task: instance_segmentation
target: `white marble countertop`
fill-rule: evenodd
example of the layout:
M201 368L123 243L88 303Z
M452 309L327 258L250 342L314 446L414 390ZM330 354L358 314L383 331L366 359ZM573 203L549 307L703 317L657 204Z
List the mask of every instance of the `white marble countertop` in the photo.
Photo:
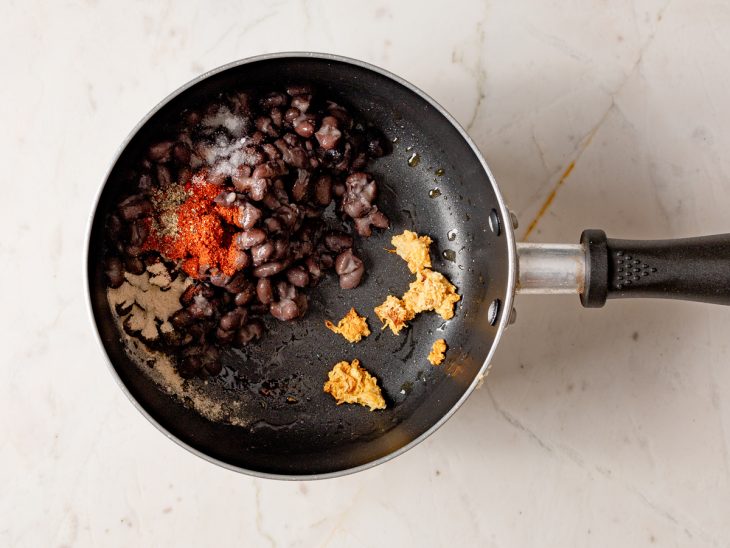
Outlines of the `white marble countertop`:
M424 1L393 2L2 2L1 7L0 144L4 198L0 203L3 359L0 389L0 546L376 546L394 544L421 546L730 546L730 308L674 302L611 302L602 310L582 310L577 298L519 297L517 324L508 331L486 382L448 424L420 446L391 462L354 476L318 482L290 483L254 479L212 466L168 441L133 408L109 375L87 316L82 279L84 231L93 198L120 141L149 108L177 86L208 69L242 57L280 50L319 50L359 57L398 73L435 97L469 130L490 163L509 204L521 215L520 238L555 187L556 196L530 235L530 240L576 242L583 227L603 228L612 237L669 237L730 231L730 64L730 5L710 0L457 2L430 9ZM572 162L576 166L560 185L561 176Z

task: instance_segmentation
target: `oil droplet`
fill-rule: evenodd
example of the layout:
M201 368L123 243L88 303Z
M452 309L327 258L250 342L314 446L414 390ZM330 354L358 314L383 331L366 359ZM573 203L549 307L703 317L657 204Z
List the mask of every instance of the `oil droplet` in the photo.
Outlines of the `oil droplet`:
M447 233L447 237L448 241L454 241L456 238L458 234L457 230L453 229Z
M445 174L445 170L443 168L439 168L435 170L435 175L439 177L443 176Z
M441 192L439 188L434 188L429 191L429 197L432 198L436 198L440 196L441 194Z
M456 256L456 252L450 249L446 249L442 252L442 257L443 255L444 259L452 262L455 262Z
M420 156L415 152L411 154L412 155L408 158L407 162L410 167L416 167L420 162Z

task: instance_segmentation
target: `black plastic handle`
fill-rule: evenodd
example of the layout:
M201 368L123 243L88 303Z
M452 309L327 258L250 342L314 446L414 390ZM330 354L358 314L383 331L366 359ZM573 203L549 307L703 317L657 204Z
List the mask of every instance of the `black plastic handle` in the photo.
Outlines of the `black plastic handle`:
M585 287L580 299L584 307L602 307L608 298L667 298L730 305L730 234L725 234L683 239L649 241L608 239L602 230L591 229L583 232L581 239L586 255L586 268Z

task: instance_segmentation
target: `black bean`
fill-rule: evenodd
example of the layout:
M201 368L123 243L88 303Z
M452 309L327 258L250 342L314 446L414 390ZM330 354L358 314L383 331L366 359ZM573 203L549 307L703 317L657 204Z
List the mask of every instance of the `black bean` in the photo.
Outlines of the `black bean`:
M286 267L286 263L277 261L278 262L271 262L265 263L257 267L253 271L253 275L258 278L263 278L272 276L277 274L282 271Z
M279 300L290 299L292 300L296 298L297 292L294 286L290 285L285 280L281 280L276 283L276 292Z
M288 204L290 200L287 191L287 187L285 183L281 178L275 179L271 188L271 191L275 198L282 204Z
M261 265L270 259L274 252L275 251L274 244L270 242L266 242L255 246L251 249L251 254L254 266L257 266Z
M301 115L301 112L296 108L290 108L285 112L284 116L284 120L288 123L293 124L296 119Z
M297 305L293 300L288 299L284 299L280 301L272 303L269 310L272 316L281 321L289 321L299 317L299 309Z
M286 174L288 171L283 161L279 160L273 160L257 166L254 170L251 176L255 179L261 179L277 177Z
M187 326L191 323L193 319L189 312L183 309L181 309L172 314L169 319L170 323L178 330L183 328Z
M145 173L140 176L137 186L139 191L145 194L149 194L153 191L154 187L153 180L149 173Z
M225 207L229 207L233 206L236 200L237 196L235 192L227 190L224 190L213 200L215 204L220 205Z
M265 162L266 158L264 154L258 147L254 146L247 146L242 150L241 157L242 162L248 166L253 167L257 166ZM268 145L262 145L265 147Z
M211 268L209 274L209 280L211 284L217 287L223 287L230 281L230 277L217 268Z
M281 158L281 154L277 148L273 144L269 143L262 144L262 148L266 156L270 161L275 160ZM258 163L263 163L262 161Z
M250 264L251 260L246 251L238 249L230 249L228 253L228 260L233 270L240 271L247 267ZM226 286L227 290L236 293L241 289L232 290L228 287L237 287L229 282Z
M253 285L249 283L241 292L237 293L234 299L234 303L239 307L243 306L247 304L251 301L255 294L255 289Z
M258 339L262 336L264 329L263 325L259 320L254 320L249 323L238 330L237 335L237 342L241 345L247 344L253 340Z
M242 314L239 309L235 309L224 314L221 318L219 322L219 328L228 331L232 331L237 329L241 326L243 318Z
M297 230L298 226L301 221L303 216L298 207L294 204L289 205L284 205L276 209L277 218L281 220L286 225L288 229L294 232Z
M161 163L168 162L170 159L173 146L173 141L164 141L155 144L150 147L148 151L148 156L150 160Z
M350 170L357 171L362 170L367 164L368 158L365 152L358 152L352 160L350 166Z
M299 110L300 112L305 113L309 109L311 101L311 95L307 94L298 94L292 98L291 103L291 107Z
M299 84L295 85L291 85L286 88L287 95L293 96L309 94L313 92L312 86L305 84Z
M363 262L358 257L354 255L350 248L338 255L335 261L335 270L340 278L340 287L343 289L350 289L358 286L361 280L365 270Z
M342 197L345 193L346 192L346 188L344 184L340 183L335 183L333 186L333 191L334 195L338 197Z
M234 331L228 331L223 329L220 327L216 329L216 337L219 342L225 344L230 344L233 342L236 332Z
M329 114L337 119L339 123L339 127L350 129L352 126L352 119L349 113L341 106L333 102L329 102L327 110Z
M289 250L289 244L287 240L282 239L278 239L274 241L274 253L272 259L275 261L285 258L288 254Z
M127 256L132 257L136 257L140 256L143 252L141 246L131 245L131 244L124 247L124 251Z
M157 166L157 179L158 183L161 188L165 188L169 187L172 183L172 177L169 169L165 166L161 164Z
M146 269L144 262L138 257L130 257L125 260L125 269L130 273L136 275L140 275L144 273Z
M271 119L274 125L278 127L281 126L283 119L283 114L281 108L275 107L271 109L270 114Z
M191 155L191 151L189 147L186 143L182 142L176 142L173 148L173 156L176 162L181 165L186 166L190 163Z
M215 313L215 309L209 300L201 294L194 296L192 304L188 306L187 310L191 315L194 318L198 319L211 316Z
M292 197L294 201L299 202L304 201L308 197L310 176L309 171L302 169L298 169L297 179L292 186Z
M353 246L353 239L350 235L340 232L330 232L325 237L325 246L331 251L335 253L339 253Z
M324 270L328 270L333 268L334 264L334 259L331 254L325 253L320 253L319 257L319 261L320 265Z
M202 366L202 360L197 356L191 355L193 356L185 356L180 359L177 366L178 372L185 378L189 378L195 376Z
M137 219L136 221L132 221L129 225L129 243L135 246L141 246L147 238L149 231L147 224L141 219Z
M273 298L272 287L271 281L267 278L260 278L256 286L256 292L258 300L262 303L269 305Z
M333 197L333 189L331 176L326 175L322 175L315 181L314 192L315 198L318 204L325 206L331 202Z
M265 219L263 223L267 231L271 234L276 234L282 232L283 228L282 222L278 219L274 217L270 217ZM278 205L277 208L282 206Z
M301 115L293 122L293 127L296 133L301 136L305 138L311 137L315 132L315 119L311 116L305 115Z
M161 336L164 343L170 346L175 347L180 347L184 346L188 344L192 341L192 337L189 334L180 332L175 330L169 331L161 331Z
M295 241L290 242L289 246L292 257L295 260L299 260L309 256L314 251L314 247L313 243L306 241Z
M321 124L315 135L316 138L322 148L328 150L335 148L342 134L338 128L339 121L333 116L325 116L322 120Z
M259 201L263 199L269 186L269 179L258 179L244 174L243 168L239 168L232 176L232 182L235 189L240 192L247 194L252 200Z
M105 262L105 272L109 286L113 288L118 288L125 281L122 262L118 257L108 257Z
M389 220L383 213L378 210L377 206L372 206L369 212L363 217L354 219L355 226L357 233L361 236L367 237L371 236L372 231L371 226L384 229L389 227Z
M287 103L287 97L283 93L277 92L271 92L261 99L260 103L262 108L266 109L270 109L274 107L281 107Z
M306 295L302 294L297 294L294 300L297 305L299 312L299 317L303 317L306 313L308 309L308 299Z
M253 315L262 315L268 312L268 305L258 302L254 302L249 307L250 313Z
M311 279L318 280L322 275L322 271L318 261L313 257L310 256L304 261Z
M222 364L217 360L213 361L206 361L204 364L205 369L209 375L213 376L217 376L222 370ZM233 333L231 336L231 342L233 339Z
M287 278L290 283L295 286L301 288L306 287L309 283L309 275L306 269L300 265L296 267L290 268L287 272Z
M178 170L177 180L179 184L184 184L192 180L193 173L191 169L186 167L183 167Z
M199 323L194 323L187 327L187 332L191 337L193 342L199 344L203 344L207 333L207 329Z
M261 218L263 214L261 210L249 202L245 202L240 206L240 225L244 230L252 228Z
M228 293L235 294L239 293L244 290L249 283L250 283L246 276L243 272L239 272L232 276L231 278L225 286L223 287ZM245 252L240 252L244 255L245 255Z
M257 228L251 228L235 235L236 244L243 249L249 249L264 242L266 239L266 233L264 230Z
M106 228L108 237L112 242L116 242L122 238L124 230L124 225L119 217L115 213L108 216Z
M272 119L268 116L261 116L256 119L255 124L256 128L261 132L267 135L272 136L277 136L277 131L273 124Z
M124 220L128 221L152 214L152 204L143 196L138 194L130 196L122 201L118 207L120 214Z

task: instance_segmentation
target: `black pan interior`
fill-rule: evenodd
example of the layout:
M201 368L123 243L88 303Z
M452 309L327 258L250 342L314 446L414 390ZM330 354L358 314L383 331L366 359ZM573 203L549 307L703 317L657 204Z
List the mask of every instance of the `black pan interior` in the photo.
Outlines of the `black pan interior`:
M229 465L258 473L297 476L324 474L354 468L387 456L427 432L456 404L477 375L494 342L497 327L489 322L488 307L496 298L505 303L508 287L508 247L504 231L496 235L487 222L493 209L503 227L495 187L471 148L451 122L424 98L401 83L365 67L326 58L297 56L260 60L229 67L185 89L156 112L136 134L116 162L102 192L92 225L88 261L89 287L94 317L104 346L114 368L134 399L161 427L188 446ZM145 147L179 119L180 111L193 104L204 103L226 90L246 88L266 91L301 82L312 83L326 95L355 109L394 141L392 154L376 161L369 169L380 183L379 205L391 219L392 229L355 243L367 265L367 278L357 290L341 291L334 275L309 293L312 305L307 317L292 325L273 322L265 340L227 358L227 368L244 380L227 386L226 397L250 410L251 422L245 427L209 421L162 392L126 354L107 304L102 269L104 217L127 181L126 175ZM401 295L412 278L402 260L385 251L392 235L410 229L432 236L434 268L449 276L463 297L454 319L444 323L436 314L423 314L400 337L381 330L372 309L390 293ZM373 413L360 406L338 405L321 389L330 368L339 360L355 358L379 379L389 408ZM373 335L354 346L322 327L324 318L339 319L352 305L368 317ZM425 360L433 340L444 337L450 347L445 363L435 368ZM443 259L445 250L455 251L455 262ZM408 164L414 153L421 159L415 167Z

